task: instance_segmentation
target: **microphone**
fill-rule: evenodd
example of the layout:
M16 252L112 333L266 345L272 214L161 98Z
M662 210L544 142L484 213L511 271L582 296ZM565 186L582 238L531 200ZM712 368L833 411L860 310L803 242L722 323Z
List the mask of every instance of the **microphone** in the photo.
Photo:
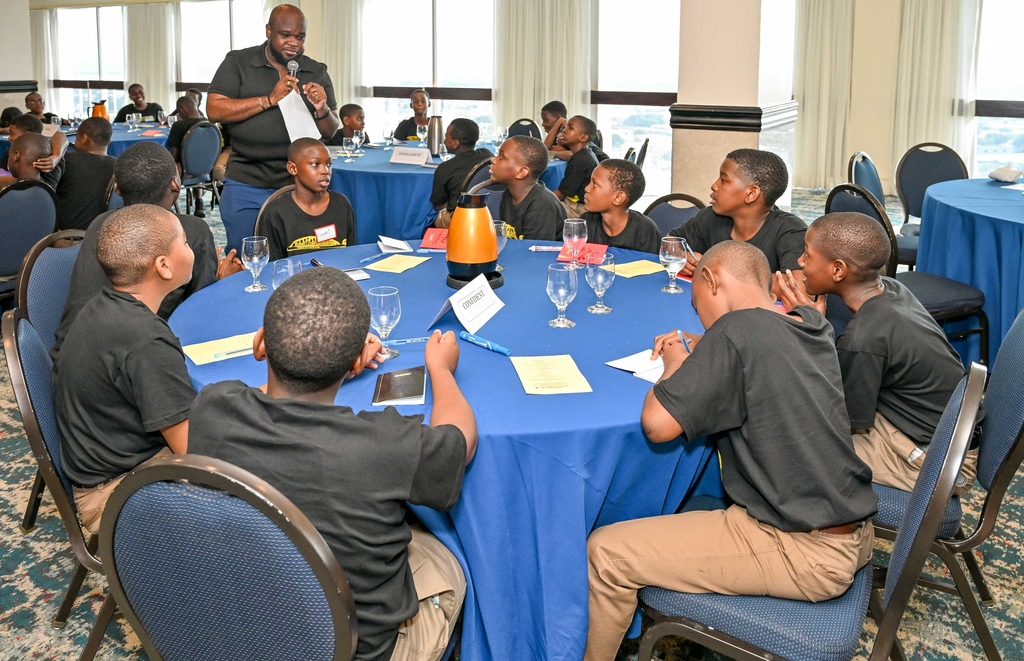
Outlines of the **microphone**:
M289 75L293 77L297 77L297 73L299 69L298 63L294 60L289 60L287 63L287 68Z

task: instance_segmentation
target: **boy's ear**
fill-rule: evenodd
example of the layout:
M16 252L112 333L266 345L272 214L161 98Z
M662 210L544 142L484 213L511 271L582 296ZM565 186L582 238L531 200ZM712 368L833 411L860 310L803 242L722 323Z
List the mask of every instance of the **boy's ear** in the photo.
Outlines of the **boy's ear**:
M261 326L256 332L253 341L253 357L260 362L266 360L267 354L266 352L264 328Z
M288 173L292 176L297 176L297 167L292 161L287 161L286 166Z
M756 202L761 196L761 190L759 186L755 184L751 184L747 189L745 199L746 204L752 204Z
M702 266L700 276L708 286L712 295L717 295L720 284L718 276L711 269L706 266Z
M834 259L830 265L832 281L836 283L840 283L846 279L850 274L849 265L842 259Z
M169 281L173 279L174 275L167 255L158 255L154 262L154 268L157 274L162 280Z
M532 172L528 166L523 165L519 167L516 171L514 175L515 179L525 179L529 178L532 174Z
M619 190L615 192L613 198L613 202L614 206L628 206L628 195L623 191Z

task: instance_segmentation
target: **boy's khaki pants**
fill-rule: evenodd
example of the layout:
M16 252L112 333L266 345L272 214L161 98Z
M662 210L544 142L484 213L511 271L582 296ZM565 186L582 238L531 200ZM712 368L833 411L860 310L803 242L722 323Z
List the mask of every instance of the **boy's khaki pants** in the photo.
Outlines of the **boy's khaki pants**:
M90 488L81 488L73 485L73 495L77 510L79 519L84 529L91 534L98 534L102 515L106 504L113 491L125 477L126 473L110 481ZM172 453L170 448L164 447L149 460Z

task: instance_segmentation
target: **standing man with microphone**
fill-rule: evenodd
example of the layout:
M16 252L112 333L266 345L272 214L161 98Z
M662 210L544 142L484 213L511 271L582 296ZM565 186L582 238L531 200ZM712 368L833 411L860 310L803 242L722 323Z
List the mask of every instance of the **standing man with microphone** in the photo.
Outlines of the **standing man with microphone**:
M229 52L218 69L209 88L207 111L209 119L229 126L233 153L228 161L221 201L221 213L227 236L227 248L241 250L241 239L252 234L257 213L265 200L277 189L291 182L286 166L288 148L291 142L278 103L293 90L300 93L323 138L333 136L339 125L333 88L326 65L303 55L307 23L300 9L292 5L279 5L273 9L266 27L267 41L259 46Z

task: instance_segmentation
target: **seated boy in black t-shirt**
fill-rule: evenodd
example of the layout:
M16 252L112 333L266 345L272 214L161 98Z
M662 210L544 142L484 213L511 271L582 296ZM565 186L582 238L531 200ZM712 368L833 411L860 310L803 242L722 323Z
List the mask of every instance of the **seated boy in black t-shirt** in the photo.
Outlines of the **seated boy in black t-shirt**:
M492 181L508 186L502 193L499 215L518 239L561 240L562 225L566 217L565 208L558 199L538 180L548 166L548 154L543 142L530 136L513 136L502 143L496 156L491 160L490 173Z
M351 204L343 194L327 190L331 180L332 163L329 152L321 142L312 138L300 138L292 143L288 151L287 170L294 177L295 190L280 196L266 206L262 218L262 229L268 237L271 261L323 249L354 245L356 241L356 230L354 214Z
M41 157L31 164L41 173L40 179L56 191L57 186L65 168L64 155L68 147L68 141L62 132L58 131L49 138L50 147L49 154ZM12 119L8 127L8 138L12 143L20 136L27 133L42 134L43 128L42 122L36 117L31 114L23 114ZM0 188L4 187L17 180L13 175L0 176ZM0 157L0 169L11 171L8 165L9 151Z
M908 289L894 279L880 275L890 255L890 241L880 223L860 213L832 213L819 218L808 228L800 264L807 294L799 290L790 272L775 274L784 286L782 299L787 307L810 304L807 295L820 295L815 306L824 311L824 294L838 295L854 314L836 342L844 382L846 405L854 434L854 449L872 469L874 482L906 491L913 491L928 446L948 401L965 373L962 363L938 324ZM977 447L968 451L954 490L958 493L968 490L977 472Z
M629 208L643 195L645 188L645 177L638 165L623 159L610 159L603 162L594 170L585 194L585 212L580 217L586 221L588 232L588 242L657 254L660 250L660 233L655 222L646 216Z
M50 152L50 143L43 135L31 133L25 133L16 138L12 143L8 151L8 168L14 181L41 180L41 172L35 167L34 162L47 156Z
M291 500L318 529L342 566L355 600L359 627L357 660L424 659L440 657L460 611L467 583L456 558L429 532L406 524L406 501L445 511L457 502L466 465L472 459L478 439L475 418L454 377L460 353L453 333L434 332L425 347L424 360L433 394L429 426L423 424L423 415L401 416L394 407L357 413L334 402L343 381L374 360L382 345L369 331L369 306L359 286L337 269L325 267L303 271L285 282L271 295L264 313L264 324L254 337L254 357L268 362L266 386L257 389L235 380L204 387L191 409L189 452L220 458L262 477ZM434 656L408 656L411 650L436 650Z
M96 534L107 498L126 473L159 452L183 453L187 450L189 409L195 396L179 341L156 312L165 296L190 280L194 256L177 216L157 206L140 204L117 210L99 230L96 255L110 283L81 310L64 340L64 348L54 364L54 402L60 434L60 456L64 470L74 487L73 494L81 522L88 531Z
M598 159L589 146L597 131L596 124L588 118L578 115L569 119L561 135L560 142L572 154L567 163L565 174L559 186L554 193L565 206L568 218L580 218L585 209L583 201L584 190L590 181L591 175L598 164Z
M363 109L360 105L350 103L339 107L338 114L341 123L339 128L331 138L324 141L326 145L338 146L342 146L344 138L352 138L355 131L363 131L365 126L365 114Z
M827 319L812 307L802 306L785 315L776 311L767 261L759 250L743 242L727 241L710 248L699 262L692 286L693 304L706 332L690 354L675 331L656 337L653 356L662 355L665 374L646 396L641 416L643 431L652 442L677 442L711 434L717 442L723 486L732 505L723 510L699 511L621 522L596 530L588 539L590 621L585 661L612 660L635 611L639 587L653 585L681 592L768 596L815 602L838 597L848 589L856 572L870 561L874 536L871 521L878 501L870 486L871 472L855 454L849 436L840 369Z
M417 126L426 126L429 120L428 115L430 100L429 94L424 89L414 90L410 97L410 107L414 112L414 116L401 121L394 131L393 135L394 139L403 141L412 140L418 140L417 130Z
M544 146L549 151L555 152L568 151L566 147L560 144L558 139L560 134L567 124L567 109L564 103L556 100L545 104L541 109L541 126L545 132Z
M435 171L430 199L431 203L438 214L434 222L434 227L447 228L451 221L451 216L457 205L465 179L476 165L491 158L493 154L486 148L475 148L479 137L479 126L472 120L459 117L450 123L446 130L444 144L446 148L454 157L440 164Z
M75 149L65 156L65 169L56 191L59 203L58 224L60 230L78 229L83 231L101 214L107 209L106 192L113 176L115 159L106 152L112 136L112 126L107 119L100 117L91 117L84 120L76 131Z

